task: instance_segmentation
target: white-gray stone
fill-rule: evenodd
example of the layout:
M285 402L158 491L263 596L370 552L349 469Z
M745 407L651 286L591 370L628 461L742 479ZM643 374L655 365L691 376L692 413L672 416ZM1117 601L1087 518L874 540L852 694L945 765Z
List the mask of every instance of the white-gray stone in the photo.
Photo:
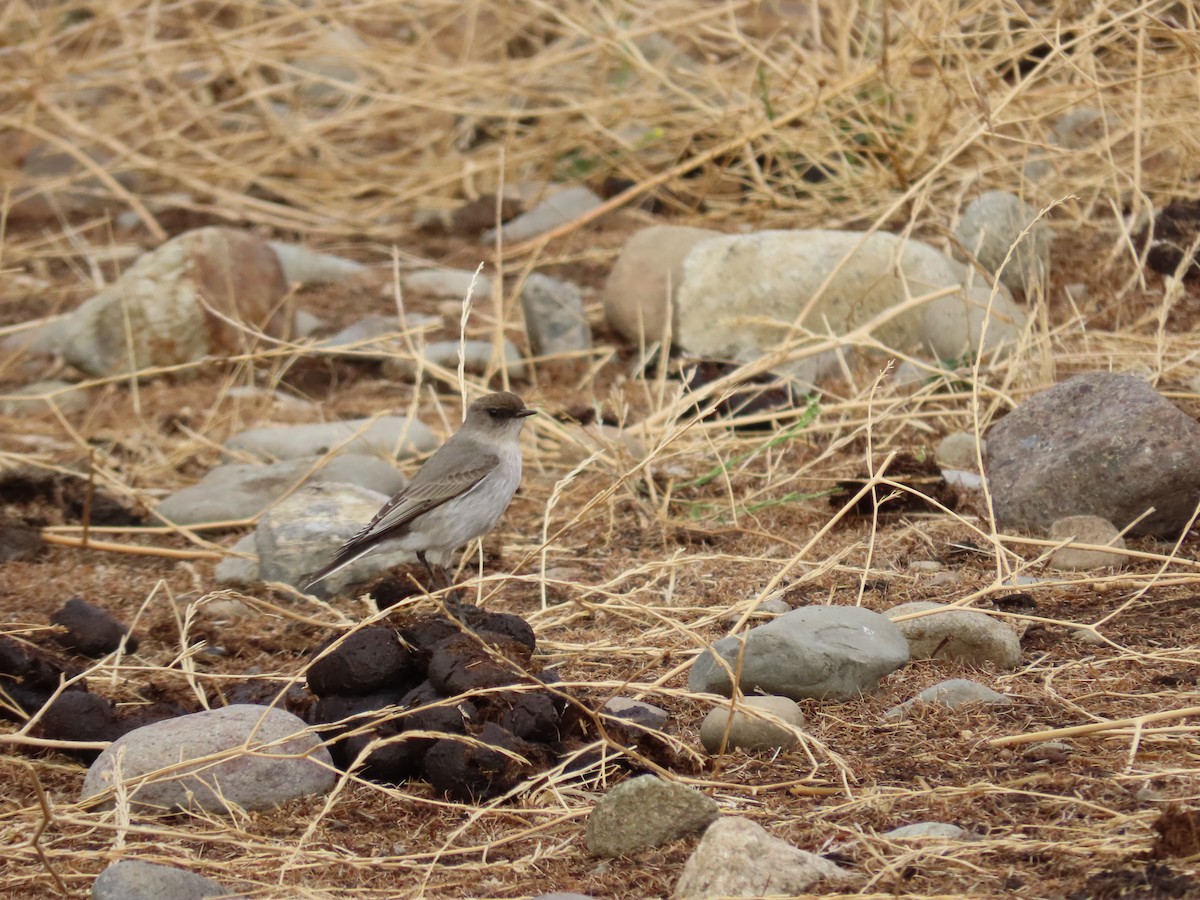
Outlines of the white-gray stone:
M857 881L854 875L839 868L835 863L803 850L769 834L761 825L741 817L724 817L709 826L684 868L673 895L676 900L716 900L720 898L757 898L807 895L818 882L826 882L833 891Z
M898 827L887 832L881 836L894 840L909 840L923 838L935 838L960 840L968 838L968 833L961 827L950 823L930 822L922 822Z
M594 856L612 858L658 846L689 834L700 832L720 816L716 801L695 789L651 775L644 775L622 783L603 796L589 815L586 827L586 842L588 850Z
M97 876L92 886L91 895L92 900L201 900L209 897L228 896L232 893L216 882L184 869L134 860L122 860L111 864Z
M495 345L489 340L466 340L461 343L464 362L464 371L476 375L485 375L495 362L495 369L501 368ZM435 341L425 345L422 355L425 364L433 364L452 371L457 371L460 341ZM380 372L385 376L399 380L412 379L419 369L418 362L409 355L397 352L385 358ZM501 346L503 365L511 378L523 379L527 370L519 349L508 340L504 340Z
M420 421L400 416L383 416L376 419L367 418L323 423L272 426L247 430L229 439L225 444L227 449L247 452L260 457L286 460L324 455L336 447L336 453L354 453L401 457L411 456L434 449L438 442L432 431Z
M1118 529L1108 520L1098 516L1080 515L1066 517L1057 520L1051 524L1049 536L1052 541L1070 540L1079 543L1113 547L1111 551L1088 550L1066 547L1059 548L1052 553L1049 562L1050 569L1066 571L1120 568L1129 563L1129 557L1124 551L1128 548Z
M401 283L405 295L412 294L431 297L458 300L464 300L470 291L473 303L491 297L493 290L493 282L489 276L481 272L477 275L474 271L434 268L414 270L402 276Z
M979 457L976 450L982 455L986 456L986 440L976 438L974 434L966 432L954 432L945 436L938 442L935 452L936 461L941 468L977 472L979 468Z
M965 267L928 245L889 234L815 230L809 231L770 231L713 238L696 243L682 264L683 278L675 293L678 345L698 357L754 362L772 349L795 338L794 322L819 335L846 335L915 297L942 294L918 307L876 324L870 334L884 345L906 353L929 354L938 359L960 358L978 349L984 320L989 316L990 287L972 276ZM982 351L987 354L1019 337L1026 317L1002 287L992 302ZM810 383L838 367L837 355L831 351L815 356L801 351L775 367Z
M591 333L584 310L582 293L576 284L535 272L526 278L521 291L521 298L527 335L534 355L543 356L574 353L591 347Z
M891 620L914 613L941 610L932 614L895 622L907 640L912 659L951 659L977 666L989 663L1005 670L1019 666L1021 650L1017 633L998 619L976 610L956 608L930 601L913 601L889 609L883 614Z
M90 391L65 381L52 379L26 385L11 392L8 399L0 400L0 415L9 416L24 416L50 414L55 405L65 414L79 413L91 407Z
M304 486L263 515L255 532L255 546L259 559L259 578L265 582L279 582L299 586L307 576L325 564L336 550L365 526L388 500L388 496L351 484L316 482ZM349 585L367 580L393 567L414 562L416 556L406 551L387 551L386 547L380 551L366 555L313 586L310 592L319 597L335 595Z
M408 346L403 336L403 327L395 315L385 315L374 314L365 317L344 328L335 334L317 343L314 348L326 353L361 359L386 359L398 349L406 350ZM440 317L417 314L407 314L404 324L411 333L427 327L435 327L441 324Z
M70 322L70 315L66 315L42 321L0 339L0 352L18 356L26 354L37 355L56 355L61 353Z
M515 243L530 239L579 217L600 206L604 202L590 190L582 186L573 186L553 194L532 209L520 215L501 226L500 233L504 243ZM496 242L496 228L485 231L480 241L487 246Z
M743 692L759 692L798 699L807 697L837 699L856 697L875 688L880 678L909 662L909 646L902 632L884 616L860 607L838 606L815 606L798 608L769 622L751 629L743 636L731 636L714 643L713 649L735 672L743 639L746 647L741 662L740 686ZM725 666L719 664L711 651L704 651L693 664L689 676L689 690L730 695L733 689Z
M1050 268L1051 248L1051 233L1045 221L1037 221L1023 238L1021 233L1037 219L1037 211L1012 193L1000 191L991 191L983 194L968 205L955 231L956 236L966 252L970 254L992 275L1000 273L1000 281L1012 291L1019 290L1029 294L1035 286L1044 286ZM1011 250L1012 256L1001 272L1001 266Z
M368 267L355 261L333 255L320 253L301 245L295 245L277 241L269 241L269 245L276 253L288 282L293 284L316 285L335 283L368 271Z
M701 726L699 734L702 745L712 755L720 752L723 743L726 750L739 749L789 749L799 743L795 730L804 724L804 716L798 704L790 698L773 696L749 696L739 701L733 711L728 705L717 706L708 713ZM763 713L781 721L782 725L756 714Z
M281 709L254 705L235 705L165 720L130 731L108 747L87 770L80 799L86 800L111 789L118 778L127 784L130 807L136 812L163 812L193 808L220 813L238 807L245 810L269 809L287 801L328 791L337 779L329 754L316 735L303 733L307 726L301 719ZM104 804L112 807L111 797Z
M350 483L387 495L394 494L406 484L404 476L380 457L350 453L327 458L316 457L283 461L269 465L231 464L220 466L210 471L197 483L173 493L158 504L155 512L168 521L183 525L254 518L299 483L318 481Z
M243 555L232 555L223 557L216 567L214 577L217 584L229 586L246 586L259 581L259 561L255 534L252 532L240 538L231 549L234 553Z
M954 709L967 704L976 702L1001 706L1011 705L1012 700L1008 697L969 679L949 679L931 686L907 701L891 708L883 714L886 719L902 718L917 704L926 703L939 705Z

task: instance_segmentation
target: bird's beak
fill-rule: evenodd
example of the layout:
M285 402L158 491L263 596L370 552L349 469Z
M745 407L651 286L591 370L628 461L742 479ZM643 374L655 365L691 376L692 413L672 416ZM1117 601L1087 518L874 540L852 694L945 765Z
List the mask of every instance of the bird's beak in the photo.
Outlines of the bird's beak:
M534 415L536 412L536 410L526 408L521 410L516 413L516 417L523 418Z

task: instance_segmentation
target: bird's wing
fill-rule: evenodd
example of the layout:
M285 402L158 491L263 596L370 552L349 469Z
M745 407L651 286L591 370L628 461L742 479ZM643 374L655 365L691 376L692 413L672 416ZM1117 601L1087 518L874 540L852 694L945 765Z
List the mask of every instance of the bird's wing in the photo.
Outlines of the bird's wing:
M312 574L303 587L308 588L364 555L379 543L402 534L406 526L423 514L471 490L499 465L499 457L492 451L478 448L470 456L471 464L465 467L461 465L462 456L443 452L450 446L449 441L423 465L410 484L387 502L367 525L340 547L328 564Z

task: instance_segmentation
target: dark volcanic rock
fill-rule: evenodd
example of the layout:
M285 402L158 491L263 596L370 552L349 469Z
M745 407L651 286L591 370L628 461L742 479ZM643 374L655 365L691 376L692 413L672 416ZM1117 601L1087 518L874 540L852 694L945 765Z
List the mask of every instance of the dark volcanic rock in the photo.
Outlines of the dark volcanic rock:
M129 627L118 621L107 611L79 598L72 598L59 610L50 616L51 623L66 628L66 634L56 634L55 639L65 647L90 657L97 658L117 650L126 634L125 649L128 654L136 652L140 643L137 637L129 633Z
M372 626L347 635L331 652L310 664L307 675L309 689L319 696L334 695L369 695L385 686L401 684L408 686L417 678L414 655L404 646L395 630L386 626Z
M449 738L439 741L426 753L424 764L426 776L434 788L455 799L466 801L477 801L505 792L533 774L547 759L545 750L520 739L499 725L487 722L471 744L461 738ZM499 750L505 750L524 758L522 762Z
M997 519L1004 528L1045 531L1056 519L1079 515L1102 516L1121 530L1152 506L1155 512L1139 521L1130 533L1173 538L1186 526L1200 498L1200 425L1158 394L1148 383L1134 376L1099 372L1077 375L1029 399L992 427L987 436L986 468Z

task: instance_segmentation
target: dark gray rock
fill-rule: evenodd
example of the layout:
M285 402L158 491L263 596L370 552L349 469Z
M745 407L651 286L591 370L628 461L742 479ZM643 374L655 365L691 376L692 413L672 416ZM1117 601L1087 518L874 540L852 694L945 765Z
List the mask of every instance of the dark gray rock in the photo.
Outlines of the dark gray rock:
M183 869L133 860L122 860L108 866L94 881L91 893L92 900L201 900L208 897L229 896L230 892L214 881Z
M620 784L603 797L589 815L586 828L586 841L589 852L598 857L616 857L655 847L689 834L700 832L720 815L715 801L695 789L650 775L645 775Z
M660 707L645 702L623 697L616 697L609 700L603 707L604 712L653 730L660 730L666 723L668 719L668 712Z
M132 810L144 812L196 809L226 813L232 806L247 810L268 809L293 799L327 792L337 780L330 756L315 735L305 733L306 722L281 709L254 705L235 705L169 719L133 730L116 741L97 758L86 774L80 799L85 800L109 790L119 776L128 786ZM162 774L136 784L130 783L161 770ZM271 745L268 753L254 751L263 745Z
M996 516L1002 528L1029 531L1046 531L1055 520L1068 516L1089 515L1103 517L1122 529L1152 506L1156 510L1133 527L1131 534L1175 538L1188 522L1200 498L1200 425L1158 394L1146 381L1130 375L1096 372L1075 376L1035 396L995 424L988 433L986 465Z
M797 609L746 632L746 648L742 655L740 686L745 693L755 691L797 699L808 697L835 699L856 697L875 688L880 678L909 662L909 644L899 629L886 617L861 607L817 606ZM711 652L705 651L696 659L689 676L689 691L731 694L733 688L724 666L719 665ZM712 648L736 671L742 638L734 635L716 642Z
M322 457L288 460L268 465L232 464L217 467L209 472L197 483L178 491L161 501L156 509L157 513L168 521L183 525L254 518L303 479L303 483L318 481L350 483L390 496L407 484L404 476L380 457L352 453L334 456L315 468Z

